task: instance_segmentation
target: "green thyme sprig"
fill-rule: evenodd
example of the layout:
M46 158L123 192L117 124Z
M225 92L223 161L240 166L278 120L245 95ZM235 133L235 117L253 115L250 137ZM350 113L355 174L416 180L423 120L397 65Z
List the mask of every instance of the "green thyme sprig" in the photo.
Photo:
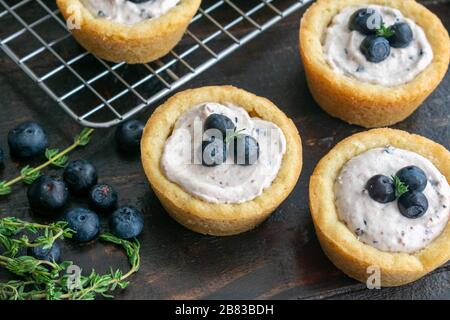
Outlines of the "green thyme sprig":
M11 187L9 185L8 186L6 181L0 181L0 196L3 196L11 193L12 191Z
M395 32L391 27L387 27L383 24L382 23L380 27L376 29L376 35L380 37L388 38L394 35L395 33Z
M64 167L68 160L67 154L69 153L78 147L82 147L86 146L89 142L94 129L86 128L81 131L81 133L75 137L73 144L61 152L57 149L46 149L45 155L48 161L39 166L35 168L28 166L21 169L21 174L17 177L9 181L0 181L0 196L4 196L10 194L12 191L12 186L17 183L22 182L27 184L31 184L41 175L41 171L45 168L51 165L59 167Z
M74 264L70 261L59 263L39 260L29 256L9 256L4 253L0 256L0 265L20 278L0 284L0 300L34 300L38 299L59 300L65 299L72 300L91 300L99 296L112 298L111 292L117 289L125 289L129 284L128 279L140 269L140 244L138 240L130 241L119 238L109 233L100 234L100 240L121 246L126 252L130 265L129 272L123 273L120 269L115 271L111 268L110 272L102 275L93 270L89 275L80 275L78 285L72 289L71 283L73 275L68 272L68 268ZM74 232L67 228L65 222L57 222L53 224L45 225L28 222L13 218L0 219L0 234L4 240L0 243L7 251L11 249L10 243L14 243L12 236L19 234L24 229L35 233L39 231L44 234L41 239L37 238L32 244L26 241L20 241L16 243L20 248L48 243L71 236Z
M235 138L239 138L237 137L244 135L242 132L246 130L245 128L243 129L241 129L236 131L229 135L228 134L226 138L225 139L225 143L227 144Z
M18 276L27 278L32 281L37 285L46 283L53 280L57 276L58 272L62 271L63 269L60 265L56 263L43 260L39 260L33 257L29 256L22 256L13 258L0 255L0 266L5 268L12 273Z
M60 221L46 225L23 221L13 217L9 217L0 219L0 245L3 247L4 251L3 255L9 257L15 257L21 248L25 248L43 246L44 249L49 249L57 239L71 238L74 232L74 231L67 227L67 223L64 221ZM21 235L20 237L16 237L25 230L33 234L41 233L34 241L30 242L27 235Z
M409 187L396 176L394 175L392 178L394 182L395 194L396 198L398 198L404 194L405 193L409 191Z
M41 173L28 165L21 169L20 174L21 172L22 181L26 184L32 184L36 179L40 177Z
M65 155L56 159L54 158L60 153L59 149L46 149L45 153L45 157L49 160L53 162L50 164L56 167L63 168L64 168L67 163L69 159L67 155Z
M67 293L71 300L93 300L98 294L106 298L112 298L114 297L107 292L112 292L118 288L122 289L126 288L129 284L128 278L138 271L140 267L140 243L136 240L133 242L119 238L109 233L105 233L100 236L100 240L113 243L122 246L126 253L131 267L127 273L123 274L121 270L116 270L110 269L110 273L104 275L100 275L93 270L88 276L82 276L81 279L82 289ZM63 298L67 298L65 295Z

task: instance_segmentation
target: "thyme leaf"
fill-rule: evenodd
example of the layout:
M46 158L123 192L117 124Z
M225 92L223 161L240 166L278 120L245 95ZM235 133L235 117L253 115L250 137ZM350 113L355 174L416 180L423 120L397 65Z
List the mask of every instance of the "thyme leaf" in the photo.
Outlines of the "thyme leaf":
M60 149L46 149L45 154L46 158L51 161L52 161L51 165L56 166L54 167L64 168L67 163L69 159L67 155L65 155L56 159L57 160L53 159L60 153L59 150Z
M74 142L74 144L76 144L80 146L86 146L90 141L91 136L94 130L89 128L84 128L79 135L75 137Z
M32 184L35 180L39 178L41 174L40 171L37 171L33 168L28 165L23 168L22 168L20 174L21 172L22 181L27 184Z
M12 191L10 187L6 185L8 183L5 181L0 181L0 196L2 196L10 194Z
M380 37L388 38L394 35L395 33L395 31L390 27L385 27L384 23L383 25L382 23L381 26L377 29L376 30L376 35Z
M409 190L408 186L404 183L396 176L392 176L393 182L394 180L395 194L396 198L398 198L401 196L405 193L409 191Z
M243 129L238 130L231 134L226 137L225 142L227 144L235 138L239 138L237 137L244 135L242 132L246 130L245 128Z

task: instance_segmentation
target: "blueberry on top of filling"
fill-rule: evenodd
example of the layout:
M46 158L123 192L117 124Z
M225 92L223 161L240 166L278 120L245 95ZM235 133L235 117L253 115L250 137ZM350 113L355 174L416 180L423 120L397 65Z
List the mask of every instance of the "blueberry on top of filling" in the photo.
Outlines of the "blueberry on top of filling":
M213 137L210 139L202 142L201 150L202 154L202 166L213 167L223 164L227 158L227 147L223 140L217 139Z
M126 0L131 2L137 4L139 4L149 2L153 2L156 0Z
M391 47L396 48L404 48L408 47L413 40L413 33L409 25L408 24L403 22L404 23L396 23L390 27L393 33L393 35L389 37L387 37Z
M259 157L259 145L257 140L251 136L242 134L243 135L238 135L233 138L233 142L234 160L235 163L243 166L247 166L255 164Z
M211 129L220 131L222 135L222 139L225 139L228 133L235 130L235 125L231 119L224 115L216 113L214 113L207 117L207 118L204 123L204 131L206 131L211 130Z
M363 8L354 12L350 19L349 24L349 29L353 31L358 31L365 35L371 35L376 33L376 29L382 25L383 21L382 16L375 10L367 8Z
M425 214L428 208L428 201L425 195L421 192L414 191L410 191L399 197L398 203L398 207L401 214L407 218L413 219L417 219Z
M389 57L391 51L390 46L388 40L383 37L381 37L374 35L370 35L365 38L361 44L360 48L362 52L368 61L375 63L381 62L385 60Z
M422 191L426 188L427 182L427 177L424 171L416 166L408 166L403 168L396 173L396 175L403 183L407 185L408 189L412 191Z
M391 202L395 200L395 188L393 179L383 175L375 175L367 182L366 187L371 198L378 202L382 203L386 203Z

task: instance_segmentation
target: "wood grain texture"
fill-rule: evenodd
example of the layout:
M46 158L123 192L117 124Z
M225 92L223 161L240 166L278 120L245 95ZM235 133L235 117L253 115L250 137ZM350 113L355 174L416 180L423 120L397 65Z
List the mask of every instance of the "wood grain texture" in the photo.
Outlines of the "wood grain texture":
M304 151L304 166L301 177L294 191L269 220L253 231L234 237L220 238L198 235L180 226L167 215L150 189L140 164L138 157L123 156L115 149L113 129L96 131L92 143L87 148L76 151L70 158L87 158L97 166L101 182L111 183L119 190L121 204L135 205L145 213L145 229L140 239L142 243L142 269L132 280L130 287L118 295L119 299L298 299L375 299L450 298L450 264L444 266L418 282L403 287L378 290L368 290L336 269L323 254L315 235L308 207L307 189L309 177L320 158L340 140L363 129L329 117L316 105L307 89L305 77L298 53L297 34L302 11L295 13L180 89L219 84L231 84L269 98L293 118L302 136ZM0 146L7 151L6 137L8 130L24 120L40 121L49 133L51 146L62 147L68 145L80 128L50 99L4 54L0 52ZM450 74L446 78L420 109L408 119L394 127L426 136L450 148ZM80 246L68 243L64 247L63 258L72 260L86 269L93 267L105 271L111 266L127 268L125 257L116 247L95 243ZM11 196L0 199L0 215L12 215L26 219L30 218L24 186L19 186ZM423 1L430 9L438 14L450 30L450 1ZM0 179L6 179L17 173L19 167L29 163L12 160L7 154L6 166L0 173ZM38 68L45 70L53 62L43 59L36 62ZM138 118L146 120L156 106L151 106ZM85 200L73 198L71 206L83 204ZM51 169L50 173L60 175L61 171ZM0 19L1 30L5 27ZM3 273L1 279L9 277ZM39 162L36 158L31 164Z

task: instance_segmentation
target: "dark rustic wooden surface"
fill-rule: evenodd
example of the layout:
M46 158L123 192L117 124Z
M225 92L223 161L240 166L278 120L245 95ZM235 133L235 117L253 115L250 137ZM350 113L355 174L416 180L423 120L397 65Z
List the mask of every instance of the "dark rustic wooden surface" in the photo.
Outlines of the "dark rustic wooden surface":
M304 166L301 177L293 193L266 222L254 230L238 236L221 238L199 235L180 226L166 214L149 187L138 157L124 157L116 150L113 140L114 129L97 131L91 144L86 148L75 152L71 157L90 159L99 169L100 181L113 184L120 191L120 203L135 205L145 213L146 224L142 237L142 266L129 288L116 296L120 299L268 299L315 299L320 298L343 299L388 299L439 298L450 299L450 263L440 268L421 280L403 287L369 291L362 285L347 277L332 265L322 252L315 235L308 207L307 189L309 177L319 159L340 140L362 129L329 117L314 102L306 86L304 72L298 54L298 26L303 10L292 15L220 63L180 89L217 84L232 84L271 99L295 121L303 139L304 155ZM0 146L7 150L6 137L8 130L18 123L29 119L41 122L49 132L51 145L61 147L68 145L79 127L0 51ZM440 86L417 112L408 119L394 127L426 136L450 148L450 75L448 74ZM81 246L67 243L62 258L72 260L86 269L94 267L105 272L110 265L125 268L127 264L123 254L114 247L93 243ZM30 220L24 187L20 185L10 197L0 199L0 216L12 215ZM450 29L450 4L446 1L422 1L443 20L446 27ZM6 168L0 172L0 180L12 177L25 162L11 161L8 156ZM148 118L155 106L151 106L139 116L144 120ZM83 203L83 199L73 199L72 205ZM38 66L44 70L48 67L45 60ZM6 28L6 23L2 22L0 29ZM49 170L54 174L61 174L56 170ZM2 279L9 277L2 272Z

